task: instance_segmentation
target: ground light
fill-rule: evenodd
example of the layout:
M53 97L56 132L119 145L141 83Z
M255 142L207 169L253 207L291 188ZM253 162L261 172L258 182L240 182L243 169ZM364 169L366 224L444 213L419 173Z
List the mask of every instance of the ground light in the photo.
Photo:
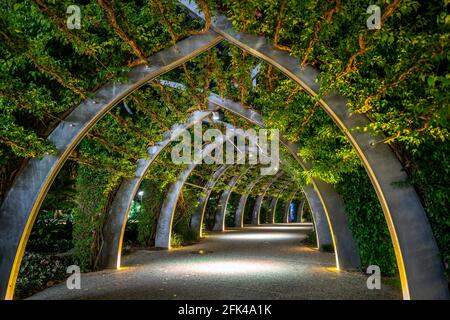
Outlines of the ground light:
M278 274L285 269L282 264L269 261L256 260L238 261L230 257L230 260L212 261L206 260L198 262L194 262L178 267L180 272L192 272L211 275L218 274L225 275L223 274L236 275L242 274L244 275L260 273L276 273Z
M284 240L293 239L297 237L295 235L279 232L281 233L268 233L260 232L262 233L250 234L231 234L233 235L227 234L226 236L222 235L217 235L214 237L218 238L222 238L226 240L232 241L241 240L251 241L272 240Z

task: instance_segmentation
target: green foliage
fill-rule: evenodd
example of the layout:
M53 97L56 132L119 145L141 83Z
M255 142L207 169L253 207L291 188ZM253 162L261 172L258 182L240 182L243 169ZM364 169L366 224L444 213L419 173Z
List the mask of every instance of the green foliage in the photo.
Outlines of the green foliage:
M315 229L313 228L307 235L303 242L315 247L317 247L317 239Z
M350 228L358 246L361 260L361 265L363 269L370 265L377 265L380 267L382 274L389 276L394 275L396 271L396 262L393 247L381 207L371 184L364 169L360 168L359 170L351 174L346 175L342 181L337 186L337 190L343 197L349 217L349 222Z
M235 47L222 43L216 47L166 74L162 78L182 82L187 88L183 93L151 82L132 94L99 121L69 157L78 163L78 170L63 170L45 201L30 239L29 249L50 252L67 250L71 245L65 223L73 220L74 257L83 270L95 270L105 215L120 179L133 176L137 159L147 157L147 148L160 141L173 124L185 122L191 111L207 108L206 95L213 92L241 103L262 113L266 126L280 130L286 138L299 144L299 154L313 165L304 171L282 146L282 165L291 175L273 186L266 195L274 196L281 187L293 180L299 186L318 178L335 185L343 196L364 266L377 263L385 275L396 273L392 247L378 200L354 150L344 135L312 98L295 83L264 62L253 89L250 71L261 61ZM226 14L236 29L268 37L282 50L288 51L303 64L311 64L320 70L321 95L334 89L345 95L353 112L365 113L372 123L360 131L373 130L384 135L410 174L410 181L419 192L447 267L450 263L450 225L448 211L450 204L449 140L450 116L449 35L450 27L447 2L441 1L401 1L375 0L385 14L382 28L377 31L366 30L367 1L283 1L279 0L219 1L208 0L209 6ZM82 30L69 31L65 28L66 8L72 1L51 1L5 0L0 3L0 135L1 196L11 182L21 160L55 153L55 147L45 139L62 117L110 79L125 81L124 75L139 59L131 43L147 57L171 45L202 26L169 0L134 1L109 1L112 10L108 13L97 1L82 1ZM141 186L145 196L133 202L128 229L143 247L152 245L158 216L169 183L175 181L183 168L170 162L170 152L164 152L153 164ZM185 187L174 220L173 246L191 242L189 221L198 202L199 189ZM207 206L205 224L211 227L218 198L226 180L239 171L229 171L217 185ZM198 166L189 182L202 186L217 167ZM264 177L254 188L246 206L245 223L250 222L254 200L268 180ZM281 194L276 211L276 222L282 222L285 201L291 188ZM256 167L234 189L241 194L248 183L260 175ZM224 112L225 121L246 129L252 126L228 112ZM29 275L40 287L45 282L39 276ZM111 11L116 16L117 26L111 24ZM61 212L62 217L55 218L55 212ZM76 178L75 188L69 183ZM231 200L229 210L235 210ZM230 215L226 224L233 223Z
M73 264L72 256L68 255L48 255L26 252L24 255L19 273L18 279L16 284L15 299L23 299L46 288L47 287L52 285L59 281L66 279L68 275L66 272L67 267Z
M176 248L177 247L181 247L183 245L184 241L184 239L182 235L175 233L172 234L171 242L171 246Z
M284 206L285 204L283 200L281 199L279 199L276 206L275 211L275 223L283 223L284 213Z
M239 202L241 195L235 192L232 192L229 199L226 210L225 221L225 226L228 227L234 227L235 225L235 214L239 204Z
M443 144L431 141L424 145L412 155L413 163L416 167L411 170L410 182L415 185L423 201L432 229L440 250L445 266L448 275L450 275L450 216L449 212L450 204L450 144Z
M56 219L52 213L44 212L39 215L39 217L35 223L27 245L27 251L43 253L51 253L66 252L72 248L72 224L71 217L56 217Z
M139 244L147 247L151 245L153 240L156 227L157 220L165 194L165 188L162 188L158 180L146 179L141 183L140 190L144 192L141 200L135 199L134 203L142 205L139 211L138 209L134 217L137 222L137 227L138 237L137 239Z
M52 185L43 203L32 230L27 246L27 251L42 253L62 253L72 249L72 237L73 215L76 204L75 199L75 182L76 164L69 162L62 169Z
M105 172L97 171L85 166L79 166L76 184L78 206L76 208L74 214L73 240L74 248L74 258L82 271L88 271L97 269L98 257L102 239L101 234L106 215L111 192L117 187L118 182L118 178Z
M196 233L190 229L189 225L192 217L199 203L199 197L198 190L194 187L189 186L185 186L183 189L178 202L174 217L173 226L173 233L178 234L181 238L183 244L193 243L196 239Z

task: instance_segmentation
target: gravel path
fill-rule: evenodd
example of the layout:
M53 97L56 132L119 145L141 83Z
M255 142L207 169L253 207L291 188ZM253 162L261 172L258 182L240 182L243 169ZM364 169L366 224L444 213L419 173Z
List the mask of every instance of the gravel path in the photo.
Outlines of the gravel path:
M366 286L367 276L362 273L337 271L333 267L335 263L334 254L320 252L301 243L310 229L310 225L293 224L287 225L280 224L229 230L219 233L211 233L202 241L194 245L168 251L140 250L123 257L123 269L81 274L81 290L68 290L64 282L34 295L29 299L401 299L400 290L383 283L381 290L368 290Z

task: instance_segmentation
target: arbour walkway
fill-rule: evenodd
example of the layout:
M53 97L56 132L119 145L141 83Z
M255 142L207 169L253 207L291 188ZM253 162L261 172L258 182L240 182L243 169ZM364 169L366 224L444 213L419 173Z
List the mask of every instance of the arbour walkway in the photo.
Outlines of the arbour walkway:
M220 233L213 232L202 241L194 245L168 251L140 250L124 257L122 270L108 270L81 275L81 290L67 290L65 283L47 289L31 297L31 299L401 299L401 291L383 283L381 290L368 290L366 286L366 275L356 272L336 271L334 254L317 251L301 242L311 229L311 224L277 224L228 230Z

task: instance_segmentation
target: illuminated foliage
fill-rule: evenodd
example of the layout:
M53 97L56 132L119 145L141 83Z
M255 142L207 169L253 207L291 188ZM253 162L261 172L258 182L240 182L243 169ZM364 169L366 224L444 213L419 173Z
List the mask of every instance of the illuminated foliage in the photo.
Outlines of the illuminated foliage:
M151 55L190 35L205 32L215 11L227 16L237 30L265 36L273 41L276 47L298 58L302 65L311 64L320 70L321 95L333 89L345 95L353 112L364 113L371 121L369 128L385 136L383 143L388 143L404 166L422 200L447 267L450 262L449 237L450 177L449 164L450 112L449 37L450 23L447 1L380 0L374 2L382 8L382 29L367 30L367 2L362 0L340 1L298 0L198 1L208 20L204 23L189 16L176 2L168 0L130 1L109 0L83 1L80 31L66 29L66 9L73 1L29 0L3 0L0 5L0 198L4 194L27 159L54 153L56 148L45 139L63 118L81 102L108 81L124 81L126 72L136 65L146 62ZM363 265L379 264L386 275L395 273L394 257L385 222L374 191L352 146L320 106L297 85L272 67L237 48L223 42L214 48L144 86L125 99L100 120L71 154L68 165L75 167L72 179L76 182L75 202L59 207L67 214L74 212L74 254L85 270L96 268L105 214L121 180L134 175L137 159L147 157L147 148L160 141L173 125L185 122L193 111L207 109L207 94L214 93L238 102L261 113L267 127L279 129L287 139L298 143L300 156L312 163L311 170L302 170L285 148L281 149L282 167L289 173L267 192L271 197L287 182L300 187L316 177L333 184L343 196L351 222L351 228L359 246ZM174 182L184 168L171 163L167 149L151 167L142 186L145 196L136 214L138 241L145 246L151 245L161 204L170 182ZM173 221L178 244L190 241L188 223L200 195L198 187L185 186ZM202 187L217 167L199 166L188 181ZM239 173L239 167L226 173L218 183L208 205L212 208L231 177ZM243 193L249 182L258 178L258 168L247 173L236 186L235 194ZM228 112L223 112L223 120L245 129L254 126ZM56 209L62 200L54 195L60 191L52 189L42 209ZM184 91L161 86L160 79L176 81L186 86ZM267 178L258 182L251 194L246 211L267 182ZM281 222L282 211L289 192L283 192L277 208L277 221ZM258 65L261 69L253 80L250 74Z

